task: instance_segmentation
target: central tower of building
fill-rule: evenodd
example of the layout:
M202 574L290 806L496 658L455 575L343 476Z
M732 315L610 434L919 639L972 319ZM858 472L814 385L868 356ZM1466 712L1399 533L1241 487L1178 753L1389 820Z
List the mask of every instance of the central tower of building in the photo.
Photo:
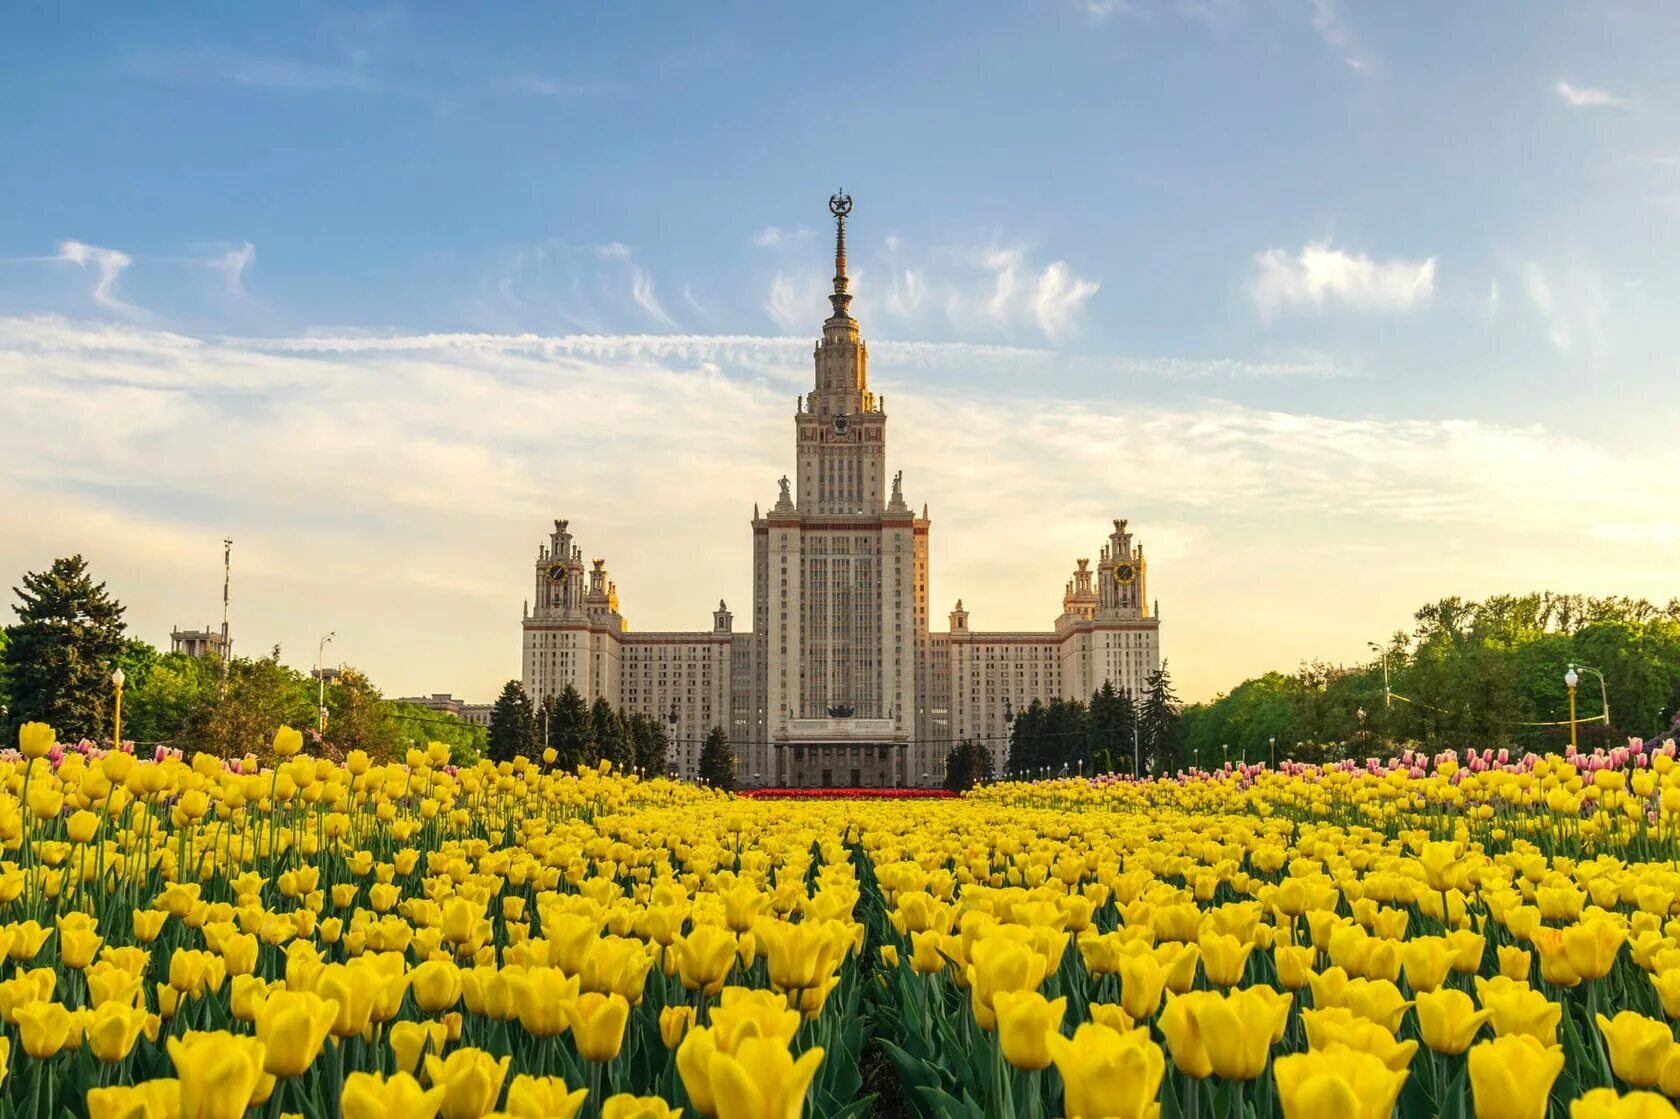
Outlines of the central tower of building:
M853 200L838 192L828 202L837 226L831 313L814 352L814 389L798 399L794 416L796 479L782 478L780 497L768 513L754 518L755 770L786 784L899 784L908 777L907 748L916 737L927 642L928 519L913 515L903 496L901 476L886 477L884 404L868 388L868 352L851 311L844 231Z

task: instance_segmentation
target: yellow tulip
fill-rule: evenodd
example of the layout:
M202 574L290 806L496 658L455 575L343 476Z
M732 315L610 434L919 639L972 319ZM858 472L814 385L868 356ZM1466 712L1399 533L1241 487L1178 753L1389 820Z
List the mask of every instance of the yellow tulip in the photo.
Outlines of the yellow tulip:
M1420 993L1414 1002L1421 1036L1425 1045L1435 1052L1448 1055L1458 1055L1465 1052L1491 1016L1491 1010L1477 1010L1469 995L1455 988Z
M1118 973L1121 984L1121 1004L1129 1015L1140 1021L1154 1016L1159 1009L1168 977L1167 970L1155 955L1148 954L1122 956L1118 962Z
M801 1017L799 1011L789 1008L784 997L773 992L739 987L726 987L721 994L719 1004L709 1011L710 1026L717 1046L724 1052L732 1052L738 1039L750 1036L774 1038L790 1046L799 1028Z
M1057 1033L1048 1038L1052 1058L1064 1084L1064 1109L1068 1119L1152 1119L1159 1114L1158 1094L1166 1063L1159 1046L1150 1039L1147 1028L1123 1033L1102 1025L1088 1022L1078 1026L1070 1040Z
M722 987L735 962L735 956L738 945L735 934L722 926L700 925L673 943L670 950L674 954L680 978L686 988L703 990L706 995L715 995Z
M663 1008L660 1013L659 1020L661 1039L667 1049L675 1049L695 1022L695 1011L693 1007L682 1005L674 1005Z
M313 993L281 990L272 993L258 1009L255 1018L256 1036L266 1047L264 1070L270 1075L283 1079L300 1076L313 1064L338 1018L338 1004Z
M66 821L66 833L73 843L84 844L92 839L100 824L100 817L84 809L73 812Z
M733 1053L726 1053L700 1041L706 1031L693 1030L679 1051L679 1072L692 1101L703 1114L716 1115L717 1119L782 1119L800 1114L809 1086L824 1055L821 1047L808 1048L796 1061L780 1041L750 1036L740 1041ZM692 1047L694 1055L686 1064L681 1055ZM716 1111L706 1108L708 1102Z
M506 1114L515 1119L571 1119L581 1108L587 1095L587 1089L569 1090L565 1081L558 1077L540 1077L522 1074L515 1077L509 1087Z
M60 961L64 966L73 970L82 970L90 964L102 943L102 938L99 933L90 929L72 928L61 930L59 942Z
M1274 1063L1273 1068L1284 1119L1389 1119L1408 1072L1393 1070L1371 1054L1332 1044L1329 1048L1280 1057Z
M997 992L1005 990L1011 991L1036 990L1043 981L1047 968L1046 958L1026 945L1000 936L991 936L975 942L967 971L971 992L971 1006L977 1022L984 1029L989 1031L997 1027L993 1000Z
M445 1060L432 1055L425 1058L428 1080L432 1085L444 1087L444 1095L440 1108L443 1119L477 1119L492 1108L499 1097L511 1060L507 1055L498 1059L483 1050L468 1047L455 1050Z
M1561 1046L1545 1045L1527 1034L1515 1034L1480 1043L1469 1049L1468 1070L1476 1116L1480 1119L1545 1119L1551 1086L1565 1063Z
M123 1060L132 1050L146 1024L149 1015L146 1009L123 1005L112 1000L89 1012L89 1017L84 1026L84 1036L89 1050L102 1062L113 1063Z
M1675 1044L1671 1028L1666 1022L1651 1019L1625 1009L1611 1019L1600 1013L1595 1017L1608 1050L1612 1068L1616 1076L1634 1088L1653 1088L1660 1082L1665 1062Z
M25 722L19 728L19 751L27 759L32 760L46 756L56 743L56 734L48 724L40 722Z
M437 1014L451 1009L460 999L462 991L462 982L460 970L453 962L446 960L427 960L409 972L409 985L419 1009L429 1014Z
M180 1082L173 1078L159 1078L145 1081L135 1086L96 1088L89 1091L86 1097L88 1119L177 1119L180 1115Z
M1515 980L1527 980L1530 974L1532 954L1528 951L1512 946L1499 946L1496 950L1499 974Z
M627 1093L621 1093L608 1098L602 1105L601 1119L680 1119L682 1109L672 1107L658 1096L637 1096ZM568 1119L565 1115L556 1119Z
M526 1031L537 1037L551 1037L563 1032L570 1026L566 1008L579 997L580 980L575 976L567 977L558 968L539 967L513 971L506 979L512 991L519 1021Z
M1294 991L1307 986L1315 953L1311 946L1280 945L1273 949L1274 959L1279 985L1287 990Z
M428 1022L401 1021L392 1024L389 1031L389 1044L397 1060L398 1071L412 1073L417 1071L425 1054L441 1055L448 1038L448 1031L445 1023L440 1021Z
M275 733L272 744L273 752L278 756L284 758L293 756L301 751L303 744L303 736L301 731L283 725Z
M346 1076L341 1095L342 1119L434 1119L444 1099L445 1089L442 1085L423 1090L418 1081L406 1073L398 1073L388 1078L379 1074L357 1071Z
M1027 1070L1042 1070L1052 1063L1047 1039L1050 1034L1059 1032L1067 1001L1065 997L1052 1001L1035 991L1010 991L1004 990L993 996L999 1042L1004 1058L1015 1067Z
M1443 937L1420 937L1403 943L1400 950L1406 981L1414 993L1434 991L1440 988L1458 955Z
M1202 933L1197 942L1201 953L1203 968L1209 982L1219 987L1232 987L1241 984L1249 955L1254 947L1252 942L1241 942L1233 935L1216 933Z
M563 1004L572 1035L580 1055L586 1060L600 1063L615 1060L621 1047L629 1012L628 1002L622 995L587 992Z
M1260 1076L1265 1068L1272 1044L1281 1037L1287 1023L1291 1000L1286 994L1280 998L1271 989L1250 988L1204 999L1195 1012L1203 1046L1215 1075L1230 1080L1251 1080Z
M1626 938L1625 932L1613 922L1603 918L1588 918L1563 929L1561 934L1563 949L1572 970L1585 980L1600 979L1609 973Z
M13 1014L18 1030L20 1044L28 1055L38 1060L48 1059L65 1047L72 1029L71 1013L63 1006L55 1002L36 1001L15 1008Z
M1160 1015L1158 1024L1172 1057L1175 1068L1186 1075L1195 1078L1206 1078L1212 1074L1213 1068L1202 1026L1201 1015L1205 1005L1221 998L1217 993L1205 991L1198 991L1170 997Z
M218 1032L189 1032L182 1036L168 1038L167 1049L179 1080L182 1119L240 1119L252 1102L263 1076L265 1046L254 1038Z
M1619 1096L1613 1088L1594 1088L1570 1103L1570 1119L1680 1119L1680 1112L1663 1096L1653 1092L1638 1091Z
M1338 1045L1374 1056L1391 1070L1402 1071L1409 1067L1418 1047L1416 1040L1398 1041L1392 1032L1379 1023L1358 1016L1345 1006L1303 1011L1301 1017L1309 1046L1315 1049L1327 1049Z
M1561 1004L1550 1002L1542 993L1523 986L1498 989L1479 985L1483 1006L1491 1012L1490 1021L1497 1036L1527 1035L1546 1045L1555 1044L1558 1027L1561 1021L1563 1009Z

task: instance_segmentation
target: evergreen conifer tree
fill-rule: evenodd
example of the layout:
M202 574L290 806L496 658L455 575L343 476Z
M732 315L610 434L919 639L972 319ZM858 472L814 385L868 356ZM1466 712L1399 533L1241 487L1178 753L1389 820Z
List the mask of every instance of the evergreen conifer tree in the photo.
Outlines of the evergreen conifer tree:
M699 764L699 775L702 780L713 787L733 791L735 782L735 759L729 740L722 727L718 726L710 730L702 748Z
M531 701L518 679L507 681L492 708L486 750L488 758L495 762L510 761L521 755L534 760L541 752L537 744L536 722Z
M18 621L5 629L6 641L0 652L0 673L7 681L8 707L4 741L15 743L16 727L27 721L49 723L64 741L93 738L110 732L114 693L111 675L125 649L123 606L108 594L103 583L95 584L81 555L56 559L47 571L26 573L15 592L19 600L13 609Z

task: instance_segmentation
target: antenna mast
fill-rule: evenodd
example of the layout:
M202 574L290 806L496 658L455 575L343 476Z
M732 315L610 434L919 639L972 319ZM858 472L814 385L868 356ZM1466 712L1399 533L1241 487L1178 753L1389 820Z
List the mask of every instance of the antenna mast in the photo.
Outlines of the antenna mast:
M229 632L229 597L231 569L231 538L224 538L224 564L223 617L221 627L221 676L220 691L225 694L231 651Z

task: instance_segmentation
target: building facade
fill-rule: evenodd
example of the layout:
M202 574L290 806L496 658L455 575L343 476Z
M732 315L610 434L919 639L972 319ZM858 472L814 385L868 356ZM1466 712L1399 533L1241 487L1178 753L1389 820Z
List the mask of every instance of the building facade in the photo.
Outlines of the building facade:
M677 776L697 774L700 746L712 727L723 727L736 752L738 784L811 787L937 785L944 781L944 759L953 746L968 739L987 744L1002 769L1011 717L1036 699L1087 699L1107 681L1138 696L1159 663L1159 618L1147 595L1147 561L1125 520L1115 520L1095 567L1079 558L1052 629L1042 632L977 632L959 599L943 633L929 630L929 511L914 512L903 493L902 472L887 475L885 401L868 388L868 351L851 308L844 233L852 199L839 194L829 200L837 231L832 310L814 350L814 388L797 400L793 417L795 474L781 477L776 502L752 517L753 595L751 625L737 634L730 611L720 601L708 632L639 632L628 629L603 559L586 563L566 521L558 520L535 562L535 593L524 609L522 678L538 705L572 685L590 702L602 696L620 710L664 718L674 741L668 757Z

